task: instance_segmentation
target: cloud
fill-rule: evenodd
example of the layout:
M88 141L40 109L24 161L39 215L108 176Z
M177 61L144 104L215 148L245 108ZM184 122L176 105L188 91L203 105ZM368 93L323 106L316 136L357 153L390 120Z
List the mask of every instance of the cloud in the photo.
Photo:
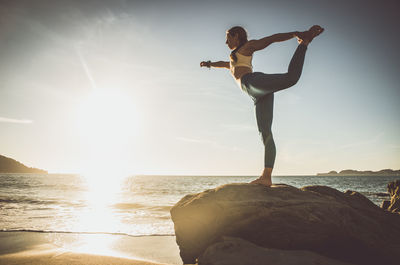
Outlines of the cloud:
M0 122L13 123L26 124L30 124L34 122L32 120L16 119L1 117L0 118Z

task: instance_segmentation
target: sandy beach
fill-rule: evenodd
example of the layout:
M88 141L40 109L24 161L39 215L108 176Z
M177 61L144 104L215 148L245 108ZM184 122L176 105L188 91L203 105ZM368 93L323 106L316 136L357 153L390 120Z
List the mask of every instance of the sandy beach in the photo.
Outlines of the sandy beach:
M26 232L0 232L0 265L27 264L105 264L116 264L120 265L125 264L145 265L156 264L182 264L179 254L179 250L174 236L152 236L134 237L123 235L97 234L50 233Z

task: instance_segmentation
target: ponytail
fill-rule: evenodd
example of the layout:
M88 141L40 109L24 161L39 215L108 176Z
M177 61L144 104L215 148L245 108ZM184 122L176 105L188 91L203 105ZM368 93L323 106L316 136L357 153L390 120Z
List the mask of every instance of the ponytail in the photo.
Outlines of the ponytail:
M238 47L236 48L231 52L230 56L233 60L235 62L237 61L237 57L236 54L237 50L238 50L245 44L243 43L239 45L238 46Z
M247 38L247 33L244 28L239 26L234 26L226 32L232 36L233 36L238 33L239 45L231 52L230 56L233 60L235 63L237 60L236 52L248 41Z

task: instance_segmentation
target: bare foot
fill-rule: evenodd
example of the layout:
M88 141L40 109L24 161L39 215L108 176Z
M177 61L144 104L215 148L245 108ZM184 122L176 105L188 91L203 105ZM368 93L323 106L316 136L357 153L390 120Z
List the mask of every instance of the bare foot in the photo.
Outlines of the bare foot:
M323 28L318 25L314 25L307 31L302 32L298 32L296 37L297 37L299 43L305 42L303 43L307 44L310 43L315 37L321 34L324 30L324 28Z
M258 184L263 185L269 187L273 184L272 183L271 180L266 177L260 176L259 178L249 183L252 184Z

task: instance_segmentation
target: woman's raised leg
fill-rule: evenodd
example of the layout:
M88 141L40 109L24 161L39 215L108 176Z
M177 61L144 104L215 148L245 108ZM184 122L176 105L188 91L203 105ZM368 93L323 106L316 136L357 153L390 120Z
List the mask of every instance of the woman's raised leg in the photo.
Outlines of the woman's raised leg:
M287 88L292 86L297 83L301 75L303 67L305 56L307 49L307 45L301 42L298 46L290 62L287 73L277 74L268 74L257 72L251 74L250 78L245 79L241 81L246 87L247 92L256 102L261 98L268 94L276 92Z

